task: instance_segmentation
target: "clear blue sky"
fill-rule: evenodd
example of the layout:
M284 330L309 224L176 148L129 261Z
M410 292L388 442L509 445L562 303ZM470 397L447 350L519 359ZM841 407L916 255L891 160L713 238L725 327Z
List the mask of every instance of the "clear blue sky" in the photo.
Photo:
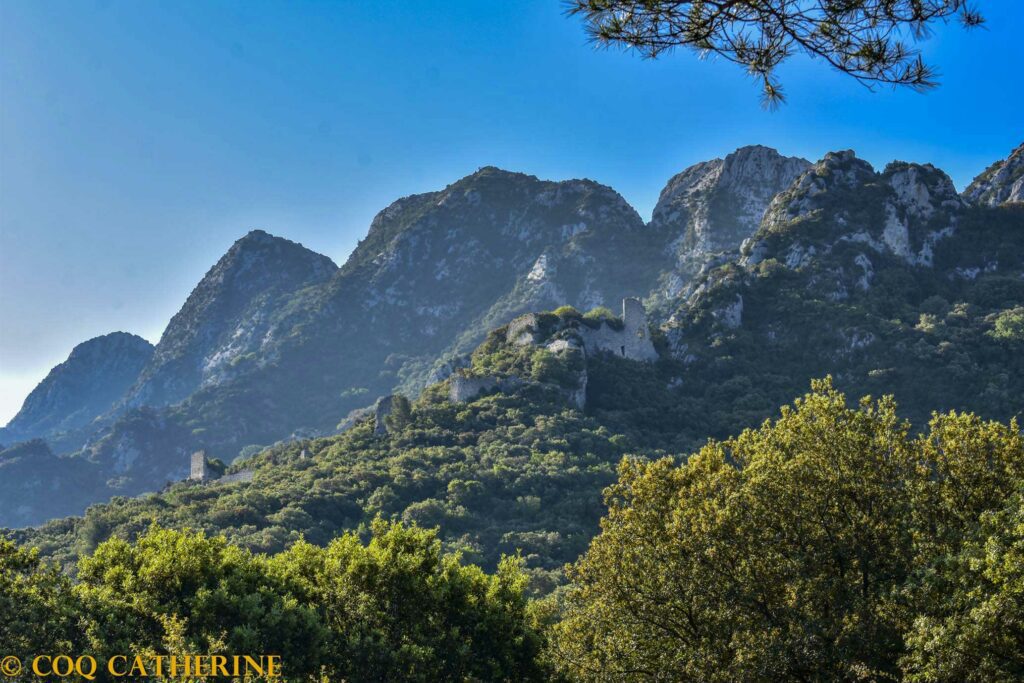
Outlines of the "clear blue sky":
M988 30L964 32L957 26L941 27L923 46L925 55L941 69L943 86L927 95L886 90L874 93L806 58L793 60L781 73L790 101L776 113L761 110L755 85L734 66L679 53L653 63L619 51L595 51L558 0L245 2L4 0L0 5L0 424L13 415L27 391L79 341L114 330L133 331L154 341L197 281L234 240L255 226L297 241L342 262L377 211L399 196L437 188L488 164L550 178L589 177L613 186L647 218L667 177L695 162L725 154L743 144L760 143L815 160L831 149L852 148L877 166L896 159L934 163L950 172L959 187L1024 139L1024 89L1021 85L1024 19L1018 0L978 0L989 21Z

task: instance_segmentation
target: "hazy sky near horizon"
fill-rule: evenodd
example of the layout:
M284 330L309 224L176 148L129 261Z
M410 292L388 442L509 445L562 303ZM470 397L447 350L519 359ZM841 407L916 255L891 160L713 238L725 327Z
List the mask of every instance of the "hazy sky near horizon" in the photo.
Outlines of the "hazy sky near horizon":
M300 242L343 263L376 212L401 195L437 189L487 164L553 179L589 177L614 187L647 219L666 179L687 166L756 142L814 160L830 150L851 148L879 168L892 159L933 163L949 173L959 187L1024 140L1024 95L1021 89L1023 16L1017 0L979 0L989 28L966 32L956 25L939 27L920 47L941 73L942 87L925 94L884 89L874 93L816 61L794 58L780 72L789 102L773 113L761 108L756 85L733 65L680 52L652 62L621 51L595 50L558 0L414 2L329 2L60 0L0 2L0 425L14 415L26 394L76 343L117 329L138 333L154 342L193 287L233 241L254 227Z

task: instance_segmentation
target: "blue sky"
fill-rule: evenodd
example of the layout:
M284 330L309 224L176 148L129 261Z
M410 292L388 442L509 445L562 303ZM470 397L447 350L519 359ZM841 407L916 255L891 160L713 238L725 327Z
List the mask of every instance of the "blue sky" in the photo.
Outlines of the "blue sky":
M815 160L831 149L852 148L878 167L893 159L934 163L949 172L959 187L1024 139L1024 90L1021 86L1023 15L1016 0L978 1L989 21L988 30L966 32L954 25L938 28L922 49L942 73L942 87L925 95L884 89L875 93L807 58L794 59L780 72L789 102L775 113L761 109L756 86L733 65L678 53L653 62L620 52L595 50L558 0L472 1L201 2L6 0L0 4L0 424L13 415L27 391L79 341L114 330L132 331L154 341L198 280L234 240L255 226L344 261L376 212L399 196L438 188L487 164L552 178L589 177L615 187L647 218L666 179L684 167L755 142Z

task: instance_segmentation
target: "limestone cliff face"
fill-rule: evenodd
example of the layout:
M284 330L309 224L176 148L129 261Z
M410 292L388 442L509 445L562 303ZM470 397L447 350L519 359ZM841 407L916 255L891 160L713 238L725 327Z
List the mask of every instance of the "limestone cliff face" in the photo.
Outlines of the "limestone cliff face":
M204 386L216 385L243 371L247 363L268 363L273 358L264 351L270 346L268 337L275 312L289 296L301 289L327 281L337 268L331 260L296 243L256 230L239 239L202 279L166 328L149 363L123 401L125 407L148 406L158 407L177 403Z
M756 234L744 243L739 258L712 269L697 281L691 294L680 297L665 332L674 356L686 364L705 363L729 350L725 340L741 338L779 353L780 364L790 362L789 355L808 358L807 367L818 367L820 373L839 372L857 359L880 356L887 332L906 350L910 333L890 319L898 315L909 316L910 328L920 320L912 307L929 300L926 317L948 309L968 283L985 278L992 291L1019 291L1019 256L1004 241L1011 235L998 226L1015 221L1015 211L973 208L957 193L949 177L932 165L892 162L880 173L850 151L828 153L773 199ZM1014 295L1000 293L983 301L1013 302ZM909 295L914 304L896 305Z
M739 149L725 157L697 164L674 176L662 191L652 216L651 226L654 230L667 232L671 237L667 248L675 259L675 268L663 276L656 298L670 298L676 296L706 265L733 257L742 243L758 229L766 209L775 196L790 186L795 179L811 165L802 158L781 156L776 150L762 146L748 146Z
M992 206L1024 202L1024 144L1020 144L1007 159L996 162L977 177L965 190L963 194L964 198L971 203Z
M122 332L116 332L83 342L75 347L64 362L54 367L45 378L26 398L20 411L0 433L0 442L10 443L41 437L53 437L61 433L79 430L110 409L137 379L142 369L152 356L154 347L142 337Z
M790 188L776 197L766 211L760 230L743 246L741 264L750 268L767 259L773 259L788 268L797 269L821 263L814 257L844 253L846 278L838 284L835 296L843 298L842 288L851 285L865 289L870 286L872 260L881 255L896 258L911 266L931 266L936 245L953 234L965 206L947 175L929 164L890 163L880 174L851 151L830 153L799 177Z

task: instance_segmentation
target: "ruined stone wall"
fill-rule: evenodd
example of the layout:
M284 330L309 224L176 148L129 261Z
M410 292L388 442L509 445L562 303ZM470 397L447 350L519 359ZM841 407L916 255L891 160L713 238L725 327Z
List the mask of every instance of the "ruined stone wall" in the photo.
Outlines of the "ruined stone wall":
M520 346L535 343L536 340L535 335L538 328L538 320L535 314L530 313L518 317L509 323L506 335L506 341L508 343Z
M604 351L636 361L654 361L658 357L651 340L646 313L639 299L628 298L623 300L623 329L617 330L605 323L596 329L581 325L578 331L585 347L588 352Z
M651 340L647 317L642 302L636 298L627 298L622 301L623 329L616 329L604 321L596 328L592 328L585 324L579 324L574 327L588 353L603 351L637 361L653 361L657 359L657 353ZM537 342L537 332L538 322L535 315L529 314L517 317L509 324L506 336L507 342L520 346Z
M254 476L254 470L248 469L234 473L225 475L216 481L219 483L249 482L253 480Z
M494 376L478 377L466 377L459 375L455 375L451 377L449 393L449 401L456 403L461 403L469 401L475 398L482 392L491 391L499 387L499 382Z

